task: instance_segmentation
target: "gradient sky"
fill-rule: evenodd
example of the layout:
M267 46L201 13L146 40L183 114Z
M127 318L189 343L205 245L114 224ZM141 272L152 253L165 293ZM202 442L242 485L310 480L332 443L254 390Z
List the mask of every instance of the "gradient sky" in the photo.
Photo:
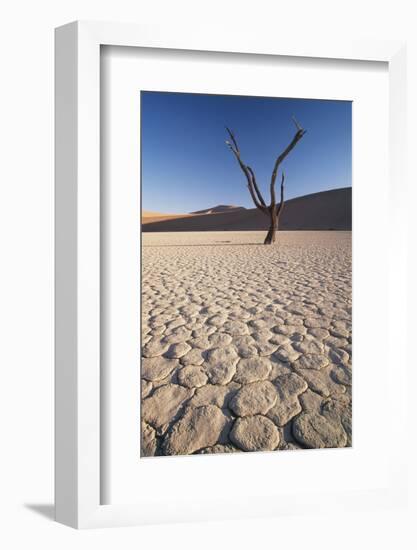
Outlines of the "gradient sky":
M232 153L225 144L227 125L233 130L240 148L242 160L253 169L265 199L269 203L269 184L275 159L290 142L296 130L291 118L293 114L307 132L282 164L286 176L285 198L288 199L324 190L351 186L351 102L341 101L269 98L153 92L141 92L142 184L142 209L167 213L185 213L224 204L255 208L245 182L245 177ZM276 180L279 188L280 175Z

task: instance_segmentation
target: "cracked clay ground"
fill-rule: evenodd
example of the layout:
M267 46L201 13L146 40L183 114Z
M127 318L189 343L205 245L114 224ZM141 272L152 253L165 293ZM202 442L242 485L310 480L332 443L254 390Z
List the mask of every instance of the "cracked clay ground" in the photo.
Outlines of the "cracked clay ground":
M351 232L303 232L279 232L274 246L261 245L265 232L144 233L142 244L142 351L141 376L142 456L339 447L351 446Z

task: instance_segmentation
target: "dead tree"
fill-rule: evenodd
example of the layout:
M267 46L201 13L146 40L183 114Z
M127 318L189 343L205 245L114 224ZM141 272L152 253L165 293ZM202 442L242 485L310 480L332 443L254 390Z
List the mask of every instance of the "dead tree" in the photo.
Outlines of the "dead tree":
M285 177L283 171L281 178L280 203L276 205L275 184L278 170L282 162L301 139L306 132L293 117L297 130L291 142L281 154L276 159L272 173L270 185L270 203L268 206L265 202L256 181L255 175L251 167L247 165L242 161L238 144L232 131L226 127L226 129L230 137L231 141L225 141L235 156L247 180L248 188L255 206L263 213L270 218L270 226L263 244L272 244L275 240L275 236L279 226L279 221L284 205L284 185Z

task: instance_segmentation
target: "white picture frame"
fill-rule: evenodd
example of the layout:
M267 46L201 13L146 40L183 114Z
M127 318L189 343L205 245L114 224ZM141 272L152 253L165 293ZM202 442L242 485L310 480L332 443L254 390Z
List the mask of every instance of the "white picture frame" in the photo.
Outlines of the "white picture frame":
M100 49L102 45L296 57L341 60L380 61L388 63L389 77L389 136L391 217L400 232L402 227L401 191L404 185L405 118L405 45L400 42L375 41L329 42L325 40L294 40L293 44L275 37L247 35L244 31L217 30L214 35L209 28L188 29L181 33L174 29L107 23L75 22L56 29L56 321L56 521L78 528L130 525L165 521L186 520L185 513L175 495L166 495L163 510L151 504L145 509L133 504L101 504L100 385L100 66ZM237 502L231 513L226 514L220 502L213 502L196 510L188 519L208 519L294 512L304 513L313 507L316 511L330 506L326 494L306 493L289 496L266 511L260 505L255 512L247 504ZM404 459L399 430L396 451L390 455L386 486L381 490L367 489L338 495L338 504L345 507L393 505L404 498L406 480L401 466ZM390 246L390 264L396 266L395 277L405 276L405 258L401 247ZM404 390L406 370L405 355L400 353L395 374L400 396ZM405 297L400 294L399 299L390 303L390 315L405 322ZM404 407L397 407L395 413L399 426L404 415ZM390 326L390 330L401 333L401 321L397 327Z

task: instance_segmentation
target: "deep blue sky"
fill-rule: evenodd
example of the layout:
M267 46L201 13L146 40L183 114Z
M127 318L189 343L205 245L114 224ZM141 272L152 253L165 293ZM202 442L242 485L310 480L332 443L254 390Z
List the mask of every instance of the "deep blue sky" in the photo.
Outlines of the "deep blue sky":
M286 175L285 199L330 189L351 186L351 103L346 101L333 101L188 94L156 92L141 92L142 142L142 209L167 213L185 213L222 204L229 204L254 208L244 176L235 158L225 143L227 137L225 126L229 126L234 132L240 148L242 160L254 170L265 199L269 204L269 182L276 157L290 142L295 132L291 116L295 116L307 133L281 165ZM280 175L276 180L279 188Z

